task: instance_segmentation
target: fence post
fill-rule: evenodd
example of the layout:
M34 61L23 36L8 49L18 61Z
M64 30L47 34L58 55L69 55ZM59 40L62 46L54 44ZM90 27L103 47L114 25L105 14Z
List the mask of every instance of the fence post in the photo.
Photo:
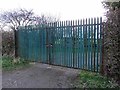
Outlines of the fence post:
M14 30L14 39L15 45L14 43L15 47L15 52L14 53L16 59L18 56L18 41L17 30Z
M101 52L102 56L101 61L102 59L101 64L100 72L103 76L105 73L105 68L104 55L104 23L102 23L102 27L100 28L102 28L101 33L102 31L101 35L102 33L102 46L101 50L102 48L102 54Z

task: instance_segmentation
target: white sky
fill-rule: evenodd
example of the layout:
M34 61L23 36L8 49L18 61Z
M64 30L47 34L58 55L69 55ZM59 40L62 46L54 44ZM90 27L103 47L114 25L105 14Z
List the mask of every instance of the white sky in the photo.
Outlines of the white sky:
M49 14L60 18L60 20L66 20L77 19L93 17L97 17L104 16L104 12L105 12L104 8L102 6L101 1L103 0L0 0L0 12L8 10L11 10L17 8L33 9L33 11L38 15L45 14L49 15Z

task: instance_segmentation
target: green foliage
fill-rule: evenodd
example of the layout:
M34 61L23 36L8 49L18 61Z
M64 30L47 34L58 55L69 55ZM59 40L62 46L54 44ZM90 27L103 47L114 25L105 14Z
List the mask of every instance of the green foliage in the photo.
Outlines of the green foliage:
M15 64L13 57L7 56L3 56L2 59L2 66L3 70L11 70L23 67L29 65L29 62L23 59L16 59L17 62Z
M75 86L77 88L120 88L119 85L114 82L114 81L107 79L107 77L104 77L97 73L85 71L81 71L77 79L77 83L76 81Z

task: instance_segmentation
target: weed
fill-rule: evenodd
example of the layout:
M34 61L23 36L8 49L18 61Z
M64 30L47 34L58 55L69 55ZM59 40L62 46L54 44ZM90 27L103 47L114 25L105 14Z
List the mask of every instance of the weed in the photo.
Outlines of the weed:
M111 80L106 77L102 76L98 73L91 72L85 71L81 71L74 86L74 87L79 88L120 88L118 84L117 84L112 80Z
M10 70L15 69L21 67L23 67L29 64L30 63L26 60L22 59L19 58L15 60L19 62L14 63L14 58L9 56L3 56L2 59L2 69L5 70Z

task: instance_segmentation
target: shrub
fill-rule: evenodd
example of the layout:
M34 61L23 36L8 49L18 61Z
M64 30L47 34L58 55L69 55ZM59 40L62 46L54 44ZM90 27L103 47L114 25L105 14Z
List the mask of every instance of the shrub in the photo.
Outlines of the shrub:
M110 9L109 11L106 16L107 16L107 20L104 26L105 26L104 29L104 52L105 68L105 75L106 75L111 78L114 78L120 85L120 8L118 9L114 9L116 10Z
M12 55L13 57L14 51L14 36L13 31L2 31L2 55Z

